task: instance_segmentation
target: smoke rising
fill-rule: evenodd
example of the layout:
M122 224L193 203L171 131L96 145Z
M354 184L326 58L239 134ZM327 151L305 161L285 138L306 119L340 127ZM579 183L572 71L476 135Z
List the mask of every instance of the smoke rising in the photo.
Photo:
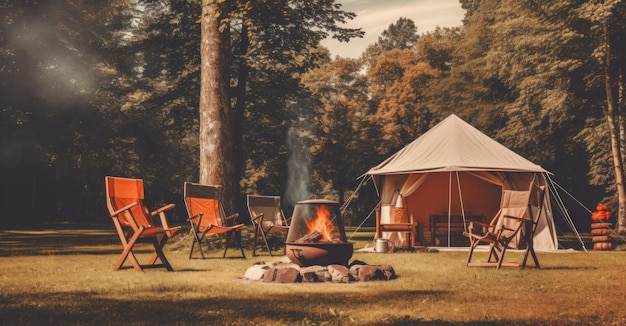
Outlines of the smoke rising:
M285 194L285 198L288 204L295 205L297 202L308 198L310 193L309 187L311 180L311 155L302 140L305 133L301 130L294 127L289 128L287 143L289 149L287 190Z

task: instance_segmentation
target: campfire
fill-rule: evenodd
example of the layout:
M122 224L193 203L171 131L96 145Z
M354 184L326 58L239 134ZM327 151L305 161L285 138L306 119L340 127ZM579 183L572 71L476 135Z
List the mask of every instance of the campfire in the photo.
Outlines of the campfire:
M299 266L328 265L334 264L347 265L353 253L353 244L347 242L338 203L330 200L305 200L298 203L295 207L286 242L286 252L290 261Z

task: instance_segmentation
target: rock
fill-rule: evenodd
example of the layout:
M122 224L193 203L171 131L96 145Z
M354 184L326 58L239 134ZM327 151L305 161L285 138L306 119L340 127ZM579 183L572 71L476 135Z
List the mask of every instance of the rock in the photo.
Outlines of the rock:
M255 264L246 270L244 277L249 280L258 281L264 278L264 275L267 270L270 269L270 266L266 264Z
M280 262L265 263L261 262L255 264L246 270L245 278L251 280L261 281L269 283L295 283L302 282L306 283L317 282L323 282L346 283L358 281L392 280L397 278L395 271L391 265L384 264L376 266L368 265L359 261L355 261L348 266L337 264L322 266L318 265L302 267L292 263Z
M302 267L300 270L300 274L302 278L302 282L318 282L319 280L318 273L320 273L327 272L327 268L323 266L315 265L314 266Z
M327 268L322 269L324 270L320 270L316 271L317 279L318 277L318 282L331 282L332 280L332 276L329 272Z
M301 276L299 270L295 268L291 267L279 267L281 268L276 268L275 281L275 282L280 283L296 283L301 281Z
M276 267L272 267L268 269L264 274L263 282L269 283L274 282L276 278L277 269Z
M392 266L390 265L381 265L377 267L381 271L385 278L383 279L387 280L391 280L397 278L397 276Z
M374 266L366 265L367 266L363 266L359 269L358 278L359 281L371 281L380 280L384 278L383 273L378 267Z
M349 273L354 280L358 280L358 277L359 271L363 265L352 265L349 269Z
M333 282L338 283L346 283L350 282L350 277L349 270L346 266L335 264L328 266L328 271L330 274Z

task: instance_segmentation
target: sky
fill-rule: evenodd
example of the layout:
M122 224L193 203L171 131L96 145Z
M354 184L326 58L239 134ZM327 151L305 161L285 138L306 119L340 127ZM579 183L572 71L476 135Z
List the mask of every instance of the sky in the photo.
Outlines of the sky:
M335 41L329 38L322 41L322 45L329 49L332 57L339 56L346 58L358 58L368 45L375 43L383 31L388 28L390 24L396 23L399 18L403 17L411 19L416 24L419 35L433 30L437 27L454 27L461 26L464 12L458 0L337 0L336 2L342 4L342 10L353 12L358 16L341 27L354 28L362 28L366 33L363 38L352 40L348 43Z

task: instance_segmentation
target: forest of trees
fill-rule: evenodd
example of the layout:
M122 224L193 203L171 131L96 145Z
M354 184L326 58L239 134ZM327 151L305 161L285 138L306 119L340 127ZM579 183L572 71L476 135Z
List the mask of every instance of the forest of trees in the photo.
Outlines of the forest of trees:
M355 17L331 0L311 1L284 0L280 1L239 0L226 2L224 26L228 35L230 85L227 93L231 127L233 204L243 213L245 193L282 194L286 207L311 195L346 201L358 184L358 177L453 112L514 151L554 173L556 182L590 208L601 201L623 216L626 197L623 190L626 132L624 85L626 81L626 2L611 0L460 0L466 14L462 26L421 33L412 20L400 16L357 59L334 57L319 42L329 36L345 41L361 36L361 30L341 28L341 23ZM183 223L182 182L200 180L201 1L177 0L117 0L95 1L69 0L5 1L0 36L0 184L2 188L0 227L59 222L108 223L104 198L104 175L144 178L149 205L154 206L172 202L179 205L174 220ZM348 224L358 224L378 200L373 189L365 189L348 209ZM590 222L589 216L572 216L582 229Z

